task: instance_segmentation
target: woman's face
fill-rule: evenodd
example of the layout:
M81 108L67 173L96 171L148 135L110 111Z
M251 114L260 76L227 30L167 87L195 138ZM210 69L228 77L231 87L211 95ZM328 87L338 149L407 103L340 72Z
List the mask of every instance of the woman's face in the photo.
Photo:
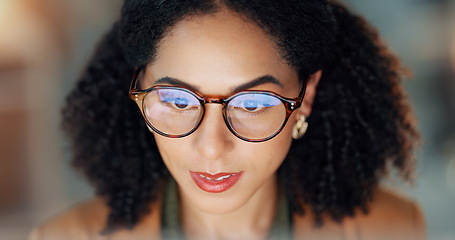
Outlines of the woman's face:
M264 83L245 90L268 90L289 98L296 98L301 90L296 71L287 64L267 34L257 26L227 11L210 15L190 18L175 25L159 45L156 60L147 66L144 81L151 86L159 79L166 77L177 79L187 85L193 86L201 95L222 96L229 96L233 90L262 76L271 75L281 83ZM247 204L250 199L268 192L275 187L275 174L288 152L292 140L291 129L297 118L295 111L280 134L268 141L257 143L246 142L233 135L224 123L222 112L222 104L208 104L206 106L205 116L199 128L191 135L178 139L164 137L155 133L154 136L161 155L167 167L178 183L180 192L184 199L189 200L190 204L206 212L215 213L229 213ZM205 177L223 179L216 181L210 180Z

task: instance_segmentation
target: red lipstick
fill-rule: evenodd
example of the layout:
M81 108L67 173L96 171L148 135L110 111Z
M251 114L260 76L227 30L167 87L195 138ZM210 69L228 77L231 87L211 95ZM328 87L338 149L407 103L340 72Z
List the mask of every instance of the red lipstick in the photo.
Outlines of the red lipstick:
M191 177L198 187L207 192L214 193L218 193L223 192L227 190L233 186L240 178L243 172L231 173L218 173L214 175L204 172L194 172L190 171Z

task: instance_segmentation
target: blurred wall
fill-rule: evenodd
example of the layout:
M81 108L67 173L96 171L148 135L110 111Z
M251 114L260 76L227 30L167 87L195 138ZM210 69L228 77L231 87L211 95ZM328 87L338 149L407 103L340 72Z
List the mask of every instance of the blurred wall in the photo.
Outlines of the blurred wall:
M120 1L110 0L99 0L95 1L83 0L74 1L66 0L0 0L0 239L25 239L33 226L75 203L92 195L92 190L81 177L70 169L67 147L60 131L60 110L64 97L77 78L81 70L88 60L97 41L115 19L121 6Z
M0 0L0 239L24 239L33 226L78 202L93 195L93 191L82 177L71 169L69 162L71 153L59 127L60 121L59 111L66 95L72 87L91 55L97 41L117 17L122 0ZM410 81L404 81L418 119L423 138L423 147L419 154L418 177L414 188L398 185L420 203L427 217L430 239L455 239L455 80L454 76L455 62L455 0L344 0L350 7L364 16L379 29L384 39L414 73Z
M33 1L13 1L1 0L0 5L0 83L1 87L0 94L1 101L0 108L1 131L0 140L0 209L1 217L0 234L15 238L17 234L24 232L24 227L32 218L32 212L28 209L41 209L45 201L43 193L50 196L58 196L60 187L47 188L48 184L56 181L52 177L60 174L47 159L62 159L57 146L59 135L57 126L58 107L59 103L55 100L56 90L60 88L60 74L64 66L63 62L65 53L65 38L62 30L66 20L55 21L58 17L59 9L52 9Z
M414 188L402 188L420 203L426 216L430 239L455 239L455 64L451 64L455 58L455 51L451 51L455 43L455 0L384 0L380 1L370 0L345 0L345 2L355 10L365 16L372 24L376 26L392 50L398 54L405 66L412 70L413 75L409 81L405 81L405 85L415 112L419 120L418 125L422 134L423 144L418 156L419 161L416 184Z

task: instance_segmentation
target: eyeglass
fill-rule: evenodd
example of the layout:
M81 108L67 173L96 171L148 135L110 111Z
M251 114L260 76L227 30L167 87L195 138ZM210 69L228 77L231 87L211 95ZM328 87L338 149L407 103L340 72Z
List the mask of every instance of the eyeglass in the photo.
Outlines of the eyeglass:
M209 96L203 96L185 87L180 87L165 85L156 85L150 88L143 90L138 90L138 79L143 68L139 68L134 75L131 84L129 92L129 97L136 102L139 107L147 125L154 131L160 135L172 138L179 138L187 136L195 131L201 123L205 113L205 103L223 104L222 112L225 123L230 131L237 137L248 142L261 142L269 140L279 134L284 127L293 111L299 108L302 103L306 87L306 80L297 98L287 98L270 91L261 91L253 90L239 91L228 97L224 98Z

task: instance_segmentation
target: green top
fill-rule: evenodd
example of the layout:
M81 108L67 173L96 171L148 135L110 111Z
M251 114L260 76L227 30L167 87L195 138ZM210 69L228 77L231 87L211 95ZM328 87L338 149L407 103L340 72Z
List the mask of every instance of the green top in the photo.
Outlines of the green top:
M166 240L181 240L185 239L181 225L179 215L179 208L177 184L173 178L167 182L164 194L162 217L162 237ZM292 220L287 200L284 194L280 195L279 203L267 240L281 240L292 239Z

